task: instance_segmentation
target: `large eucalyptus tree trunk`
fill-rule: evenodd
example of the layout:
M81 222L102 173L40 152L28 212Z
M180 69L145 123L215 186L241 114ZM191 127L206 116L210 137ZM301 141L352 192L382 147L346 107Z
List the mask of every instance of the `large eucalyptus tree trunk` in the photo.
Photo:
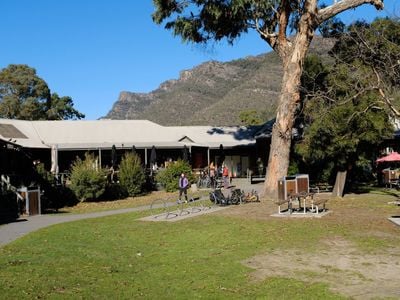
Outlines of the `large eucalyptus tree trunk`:
M304 11L299 21L297 33L293 41L286 40L286 33L290 12L290 0L282 0L282 4L279 13L279 31L277 35L269 35L261 32L263 38L265 38L282 59L284 72L277 113L276 122L273 129L266 178L264 188L264 196L275 198L277 197L277 183L278 179L287 174L289 164L292 130L295 118L296 109L300 99L299 89L304 60L315 30L319 24L333 17L339 13L366 3L370 3L380 10L384 7L382 0L342 0L322 9L317 8L318 0L308 0L304 2Z
M306 54L313 36L312 30L304 30L304 32L298 34L293 42L292 47L287 55L281 56L283 61L283 74L282 85L277 112L275 124L273 128L268 165L263 195L269 198L277 198L277 183L278 179L287 174L289 163L292 135L292 131L294 123L296 110L300 101L300 90L301 76L303 69L303 65Z

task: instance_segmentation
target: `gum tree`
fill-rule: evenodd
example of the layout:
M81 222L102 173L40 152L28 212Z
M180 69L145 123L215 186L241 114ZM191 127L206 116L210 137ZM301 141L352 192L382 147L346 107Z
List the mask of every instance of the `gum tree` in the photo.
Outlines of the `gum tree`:
M23 64L11 64L7 67L0 70L0 118L34 120L56 120L79 119L86 117L74 108L74 104L72 98L67 96L60 97L55 93L51 93L50 89L45 81L38 76L35 69Z
M287 174L292 134L296 110L300 102L300 80L307 51L317 28L326 21L347 10L366 4L374 5L378 9L383 9L383 0L343 0L321 8L323 3L317 0L174 0L153 0L155 8L152 19L159 24L164 23L166 29L172 30L175 35L180 35L184 42L205 43L211 40L219 41L226 38L229 43L233 43L235 39L251 30L255 30L259 35L280 57L283 65L283 74L281 92L279 98L275 124L273 130L264 191L265 195L276 196L277 179Z

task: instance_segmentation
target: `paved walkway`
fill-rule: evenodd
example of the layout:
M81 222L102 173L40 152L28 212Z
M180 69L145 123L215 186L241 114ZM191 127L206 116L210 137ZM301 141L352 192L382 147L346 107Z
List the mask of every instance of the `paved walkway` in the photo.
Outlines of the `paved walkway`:
M400 226L400 216L395 216L388 218L390 221L399 226Z
M0 247L15 240L29 233L37 230L43 228L56 224L68 222L85 219L101 217L106 216L126 213L133 212L142 211L150 209L149 205L138 207L91 213L79 214L63 214L43 215L29 216L8 224L0 225ZM163 204L153 205L154 208L159 208L163 207ZM174 203L167 203L167 206L172 206L177 205Z

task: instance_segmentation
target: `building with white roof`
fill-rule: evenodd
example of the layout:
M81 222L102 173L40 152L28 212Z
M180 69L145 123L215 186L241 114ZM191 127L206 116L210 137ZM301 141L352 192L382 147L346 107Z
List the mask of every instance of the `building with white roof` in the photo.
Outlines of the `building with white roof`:
M192 154L193 167L198 168L206 166L220 155L220 149L222 145L227 164L234 173L247 169L254 155L256 141L254 135L257 128L237 127L183 126L162 126L147 120L106 120L86 121L82 120L74 121L28 121L22 120L0 119L0 143L18 146L31 153L32 159L41 159L49 164L51 149L57 148L59 161L64 161L63 169L66 169L77 154L81 154L87 151L96 152L103 166L109 164L111 147L115 145L120 154L134 147L142 157L142 161L147 165L151 149L154 145L157 151L160 163L169 156L175 160L181 153L185 145Z

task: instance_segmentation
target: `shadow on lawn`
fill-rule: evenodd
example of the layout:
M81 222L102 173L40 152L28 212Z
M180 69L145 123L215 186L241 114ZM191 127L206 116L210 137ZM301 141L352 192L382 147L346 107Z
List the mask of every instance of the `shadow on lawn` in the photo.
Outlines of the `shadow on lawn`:
M376 193L378 194L392 196L396 198L400 199L400 193L397 189L393 188L389 188L379 187L375 185L364 185L360 184L360 185L353 186L350 192L356 194L361 194Z

